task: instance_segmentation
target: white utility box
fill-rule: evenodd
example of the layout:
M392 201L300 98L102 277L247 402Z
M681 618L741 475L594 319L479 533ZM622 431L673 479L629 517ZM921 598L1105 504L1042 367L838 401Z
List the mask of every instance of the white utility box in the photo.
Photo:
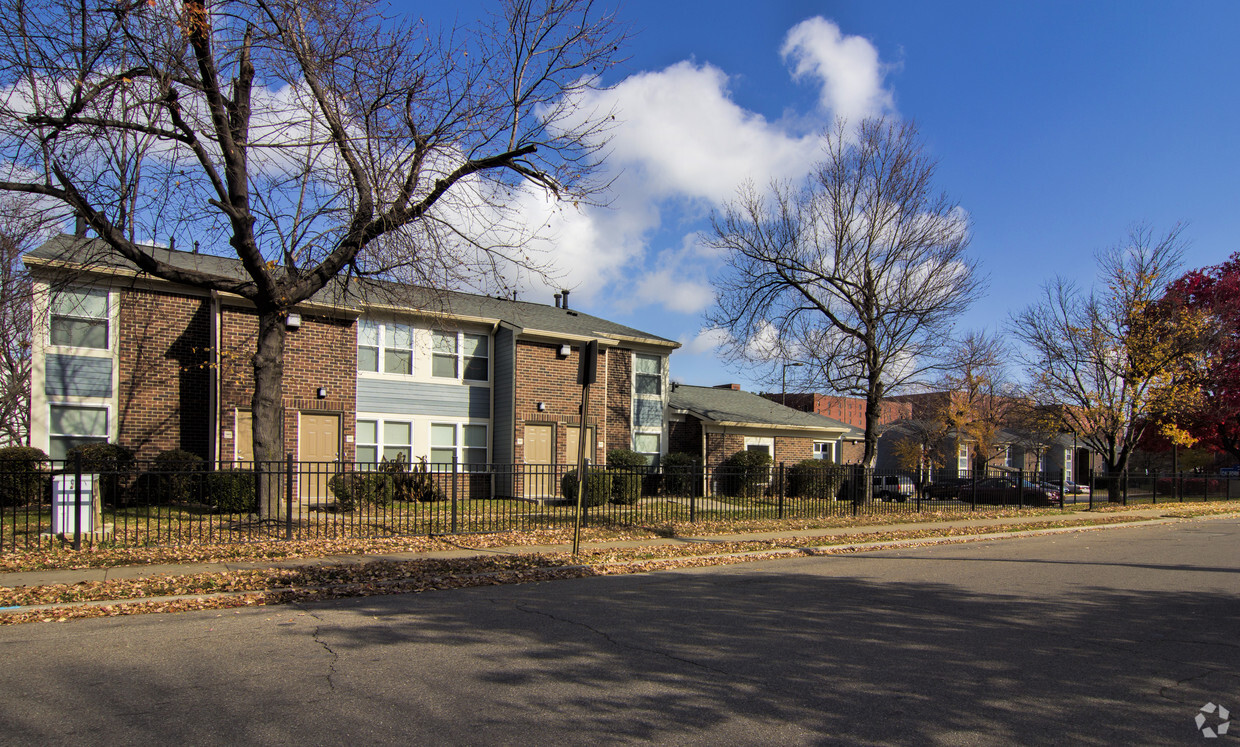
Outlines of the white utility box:
M73 474L53 476L53 495L52 534L77 534L79 522L83 534L95 531L93 505L97 498L98 475L92 474L81 474L81 501L80 512L76 518L74 509L76 501L77 479Z

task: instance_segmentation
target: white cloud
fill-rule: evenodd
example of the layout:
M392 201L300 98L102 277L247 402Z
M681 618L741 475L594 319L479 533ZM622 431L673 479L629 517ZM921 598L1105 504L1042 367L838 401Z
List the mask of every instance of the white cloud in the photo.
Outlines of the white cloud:
M748 178L763 184L774 178L791 178L804 173L818 146L816 134L790 134L760 115L744 109L731 99L727 75L716 67L684 61L660 71L633 75L607 91L596 92L583 110L614 110L618 123L610 143L610 163L626 170L626 187L639 188L652 198L678 197L705 200L716 206L733 197L738 186Z
M712 354L731 340L731 336L726 330L719 328L708 328L699 331L697 335L691 340L682 339L682 352L689 355Z
M836 24L821 17L813 17L799 23L787 33L781 54L792 66L796 79L815 78L821 83L820 106L834 117L844 118L854 125L864 117L893 113L894 97L883 85L886 68L879 60L878 51L869 40L859 36L845 36Z

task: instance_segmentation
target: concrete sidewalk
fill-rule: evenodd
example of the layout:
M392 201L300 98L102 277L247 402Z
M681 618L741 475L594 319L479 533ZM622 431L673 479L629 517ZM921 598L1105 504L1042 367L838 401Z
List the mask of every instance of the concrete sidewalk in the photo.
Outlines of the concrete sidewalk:
M17 572L0 574L0 587L38 586L148 577L157 575L178 576L254 569L334 565L357 565L371 562L571 552L571 544L523 545L482 548L468 547L468 536L440 537L442 541L458 545L458 549L380 554L334 556L268 561L249 561L123 566L104 568ZM1124 518L1135 522L1163 517L1167 508L1152 507L1105 514L1082 512L1068 514L1021 517L957 520L778 531L583 543L584 549L627 549L649 547L700 545L729 542L805 538L809 546L815 539L828 540L838 537L874 534L916 530L927 531L985 527L999 528L1017 524L1043 524L1057 522L1084 522L1104 517Z

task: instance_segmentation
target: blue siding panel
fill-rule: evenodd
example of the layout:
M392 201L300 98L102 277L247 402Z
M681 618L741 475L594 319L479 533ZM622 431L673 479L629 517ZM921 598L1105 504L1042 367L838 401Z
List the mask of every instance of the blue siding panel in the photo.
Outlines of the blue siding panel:
M515 332L502 325L494 335L493 369L494 405L492 436L492 462L510 464L514 461L515 449L514 439L515 435Z
M358 378L356 411L365 412L437 416L457 418L490 418L490 388L486 386L468 386L363 378Z
M45 358L45 393L50 396L69 396L110 397L112 393L112 360L108 358L51 354Z

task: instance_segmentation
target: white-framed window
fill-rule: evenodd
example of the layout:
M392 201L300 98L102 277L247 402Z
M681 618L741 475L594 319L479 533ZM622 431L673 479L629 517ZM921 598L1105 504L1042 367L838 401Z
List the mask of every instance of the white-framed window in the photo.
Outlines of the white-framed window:
M653 464L657 461L661 451L661 434L655 433L636 433L633 438L634 450L646 457L647 463Z
M67 452L74 447L89 443L106 442L109 434L109 414L107 406L92 406L71 404L50 404L49 409L49 456L54 459L64 459Z
M813 458L816 459L834 463L836 461L835 456L835 446L834 442L818 441L813 442Z
M958 461L957 468L959 473L964 473L969 471L969 461L968 444L961 444L958 449Z
M663 376L663 357L656 355L633 353L632 410L632 451L645 455L651 464L656 464L662 450L662 438L664 409L662 380Z
M458 360L457 333L432 331L432 377L458 379Z
M635 354L634 359L635 376L634 381L634 393L638 395L646 395L661 396L662 373L661 368L661 357L653 355Z
M379 372L398 375L413 375L413 331L410 326L392 322L376 322L368 320L358 320L358 370L365 372Z
M437 331L432 331L432 376L438 378L460 379L476 381L489 381L489 337L484 334Z
M463 378L467 380L482 381L489 381L489 339L487 335L480 334L462 333L462 366Z
M52 295L50 313L50 343L54 346L106 349L110 349L109 320L109 298L107 290L92 288L56 290Z
M430 463L437 465L461 464L467 467L486 465L488 456L487 437L487 426L479 424L441 423L431 423L430 428Z
M394 461L403 457L407 464L412 462L412 423L408 421L380 419L359 419L356 424L356 460L360 463L376 464L383 460Z

